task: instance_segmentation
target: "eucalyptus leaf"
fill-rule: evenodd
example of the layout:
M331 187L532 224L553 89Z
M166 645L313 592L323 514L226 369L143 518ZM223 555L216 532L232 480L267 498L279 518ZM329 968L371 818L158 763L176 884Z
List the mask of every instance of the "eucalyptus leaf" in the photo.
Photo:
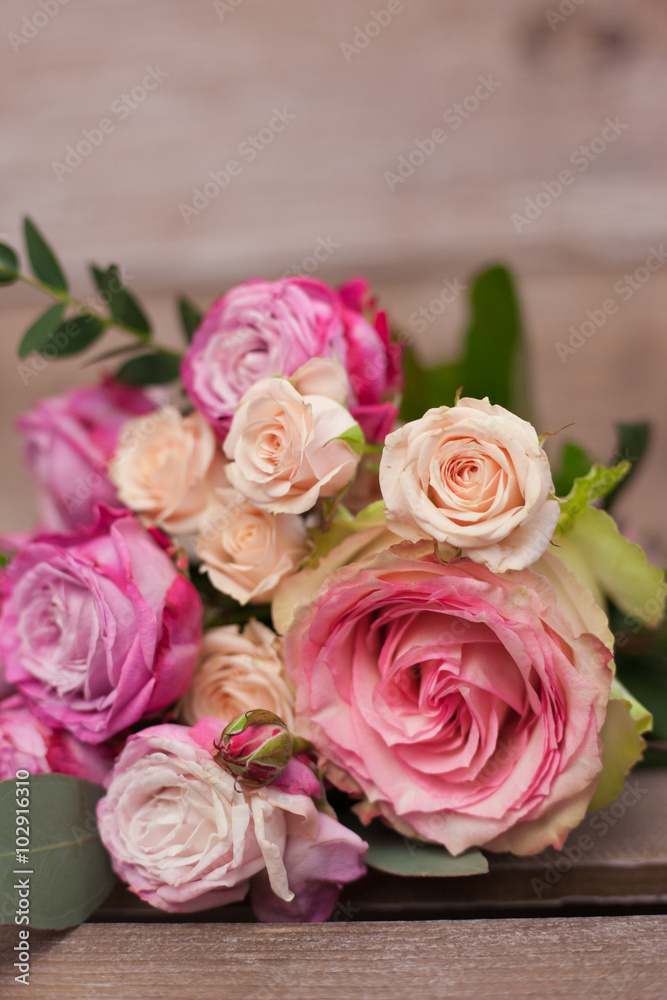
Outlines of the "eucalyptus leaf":
M31 325L22 338L18 352L20 358L25 358L34 351L38 351L42 349L62 322L65 309L65 303L57 303L48 309Z
M24 218L24 234L27 252L33 272L38 279L46 285L53 289L64 292L68 292L68 284L60 264L50 246L35 225L29 218Z
M9 284L15 281L19 272L19 264L17 256L13 249L7 245L0 243L0 285Z
M187 342L191 343L195 332L201 323L203 315L199 309L185 297L181 297L178 301L178 307L179 315L183 331Z
M164 384L174 381L179 377L180 369L180 357L159 353L149 353L133 358L124 363L116 374L118 380L127 384L140 387L149 385Z
M111 315L113 319L145 334L149 334L151 329L150 323L138 301L126 287L123 283L117 265L112 265L105 270L100 269L93 265L91 271L98 289L108 304Z
M626 461L630 463L630 469L626 477L613 489L608 493L604 500L603 506L605 510L610 510L618 498L621 492L626 489L638 470L649 446L651 438L651 425L647 422L639 422L635 423L621 423L617 425L618 440L617 453L615 461Z
M413 877L451 877L484 874L488 872L488 861L480 851L472 850L456 857L452 856L442 845L405 837L378 821L372 821L370 825L365 827L354 817L349 814L340 820L360 835L369 845L365 860L368 866L390 874Z
M16 791L25 787L12 780L0 781L0 892L2 900L1 920L13 924L19 897L16 886L19 879L28 880L29 926L40 929L61 929L81 923L103 902L115 883L109 856L98 835L95 811L98 800L105 794L104 789L74 776L58 774L36 774L29 777L28 835L29 849L17 848L17 802L26 800ZM28 856L28 863L23 865L17 857L17 850Z
M86 314L82 314L67 320L56 329L39 350L47 357L63 357L82 352L90 346L101 336L105 329L105 325L97 318Z

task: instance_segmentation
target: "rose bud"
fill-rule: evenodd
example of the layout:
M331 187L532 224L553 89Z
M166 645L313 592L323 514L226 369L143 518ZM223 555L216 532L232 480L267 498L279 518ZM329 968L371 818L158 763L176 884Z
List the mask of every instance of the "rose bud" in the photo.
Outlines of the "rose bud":
M294 747L294 739L283 720L273 713L262 709L254 709L233 720L223 731L219 743L213 744L219 752L214 756L215 761L245 785L252 788L258 788L270 783L282 773L291 759Z

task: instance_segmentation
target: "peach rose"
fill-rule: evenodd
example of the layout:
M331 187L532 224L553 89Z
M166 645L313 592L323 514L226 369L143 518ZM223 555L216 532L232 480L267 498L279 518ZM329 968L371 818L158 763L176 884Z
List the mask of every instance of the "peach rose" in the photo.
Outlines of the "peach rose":
M208 510L196 542L196 551L202 562L201 571L207 573L215 588L243 604L269 602L281 580L293 573L309 551L307 531L302 518L295 514L272 514L254 504L232 489L217 490L218 503Z
M229 722L249 710L257 708L268 710L281 718L290 730L294 726L294 693L277 650L278 638L269 628L251 618L242 631L238 625L230 625L212 629L205 633L200 652L200 657L190 687L181 701L181 717L191 726L205 716L213 716Z
M226 470L232 485L251 500L275 513L302 513L311 509L319 498L333 496L349 483L355 475L360 456L350 444L339 438L347 432L358 432L359 440L363 440L360 429L342 402L347 384L345 373L337 361L317 358L302 367L291 381L281 377L263 379L254 384L243 396L236 410L223 448L231 463Z
M455 406L430 409L421 419L409 423L387 437L380 465L380 482L390 528L409 540L432 539L459 548L473 561L486 564L496 572L525 569L541 556L549 544L559 516L559 503L554 499L550 464L533 426L502 407L483 400L463 398Z
M141 515L145 523L159 527L170 533L188 533L197 530L200 518L211 502L212 480L221 478L222 456L217 453L215 434L205 420L196 412L184 418L175 407L167 406L154 413L128 421L124 426L117 449L110 466L110 477L123 504Z

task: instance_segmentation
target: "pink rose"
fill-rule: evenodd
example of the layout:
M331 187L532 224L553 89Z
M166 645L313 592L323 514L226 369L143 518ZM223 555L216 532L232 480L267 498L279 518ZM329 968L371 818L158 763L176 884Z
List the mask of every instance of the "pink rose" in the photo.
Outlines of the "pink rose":
M554 491L549 462L533 426L502 407L483 400L465 398L452 407L445 406L428 410L421 418L407 424L387 437L380 464L380 485L387 509L387 523L393 531L412 541L429 538L462 550L471 560L486 564L495 572L528 567L541 556L549 544L561 511Z
M129 418L152 411L156 404L142 391L107 379L97 385L84 387L40 402L36 409L18 419L17 426L22 435L26 461L37 487L44 527L50 530L60 530L91 523L98 503L117 504L116 492L107 475L107 464L116 446L121 428Z
M295 373L291 381L281 377L260 380L247 391L238 405L223 449L230 462L226 469L229 481L237 491L273 513L303 513L311 509L320 497L333 497L354 478L360 455L342 436L351 432L361 436L358 426L342 402L347 382L344 371L336 361L313 359Z
M0 654L4 658L7 680L16 685L31 703L34 711L49 724L66 728L86 742L98 743L178 699L189 683L198 652L202 612L200 599L193 585L180 575L164 551L129 512L101 508L95 525L68 534L38 536L15 557L8 570L8 591L0 617Z
M441 843L456 855L475 845L522 854L537 853L550 844L561 848L568 832L582 819L594 792L601 765L600 735L611 685L610 652L601 639L580 629L557 604L557 594L545 578L526 570L496 576L486 568L463 558L444 565L432 555L432 544L402 544L362 564L345 567L328 579L310 604L301 605L283 643L288 673L296 685L296 732L310 739L332 766L332 775L346 772L345 787L360 789L367 801L365 816L379 814L401 831Z
M105 746L93 746L82 743L65 730L55 730L34 715L25 699L19 694L15 694L0 701L0 781L14 778L18 769L25 769L32 773L60 773L74 775L101 785L113 764L113 753Z
M385 318L381 313L375 328L361 315L363 292L357 283L340 293L316 279L287 277L274 282L255 280L241 284L216 301L204 318L184 359L182 373L184 385L195 406L214 427L221 438L226 435L236 405L247 390L258 380L277 375L289 376L310 359L316 357L337 357L345 366L351 379L350 405L371 440L391 426L397 412L392 399L400 387L399 348L390 344Z
M235 779L213 760L213 742L219 739L224 723L215 719L203 719L192 729L174 725L155 726L129 738L111 776L106 797L98 804L99 833L111 855L115 872L142 898L169 912L190 912L241 900L252 886L252 904L259 919L321 921L331 914L341 885L362 875L365 844L357 836L328 817L323 821L310 797L304 794L290 794L273 785L251 791L242 791Z

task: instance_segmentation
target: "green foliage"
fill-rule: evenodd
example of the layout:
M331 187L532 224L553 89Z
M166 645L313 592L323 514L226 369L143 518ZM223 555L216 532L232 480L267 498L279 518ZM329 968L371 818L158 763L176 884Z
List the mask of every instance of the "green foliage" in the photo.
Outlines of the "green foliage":
M373 821L367 826L362 826L353 815L348 814L341 818L341 822L355 830L369 845L366 860L368 866L393 875L417 877L448 877L484 874L488 872L488 862L480 851L472 850L456 857L452 856L442 845L405 837L378 821Z
M19 264L17 256L13 249L7 245L0 243L0 285L10 284L17 279L19 271Z
M20 344L18 353L20 358L25 358L34 351L39 351L48 343L60 325L66 308L64 303L56 303L44 312L29 328L24 335Z
M93 265L91 271L94 280L99 291L108 305L112 318L117 322L123 324L143 333L149 336L151 329L149 321L137 300L124 285L121 279L118 267L112 264L105 270L100 269Z
M31 928L60 929L80 924L102 903L111 890L115 881L108 854L99 837L95 813L97 802L105 794L102 788L76 777L58 774L36 774L29 777L29 803L26 826L17 826L17 803L24 800L14 780L0 781L0 898L18 902L17 879L29 879L29 920ZM17 863L16 833L28 829L28 865ZM21 868L19 876L13 872ZM10 923L14 920L13 908Z
M574 442L566 442L562 449L559 467L553 474L553 479L556 496L565 498L570 492L576 479L585 477L591 469L593 462L585 451Z
M605 510L610 510L622 491L626 489L639 468L648 448L651 438L651 425L647 422L639 422L637 423L621 423L617 424L618 441L616 461L626 461L630 463L630 469L626 477L613 489L606 495L603 506Z
M180 321L187 343L191 343L193 337L202 320L202 312L192 303L186 297L181 297L178 301L178 308Z
M51 248L35 225L29 218L24 218L24 236L29 260L35 277L52 289L66 293L68 289L68 284L60 264Z
M561 504L561 511L557 528L562 532L568 532L573 526L576 518L582 514L588 508L589 504L608 495L628 474L631 468L629 461L623 461L611 468L599 465L595 465L583 476L576 478L570 491Z
M462 386L464 396L479 398L489 397L491 403L501 405L526 418L531 418L523 330L515 287L510 273L504 266L494 266L478 274L472 283L470 291L470 321L465 336L461 356L452 362L429 368L422 365L412 350L404 351L405 388L401 410L401 419L409 421L419 418L429 408L454 404L457 391Z
M180 358L174 355L162 353L147 353L131 359L124 363L116 374L118 380L127 384L139 387L150 385L170 383L179 377L180 369Z
M68 356L81 352L90 346L103 334L105 327L102 321L92 316L81 314L65 321L53 332L39 350L50 358L56 358Z

